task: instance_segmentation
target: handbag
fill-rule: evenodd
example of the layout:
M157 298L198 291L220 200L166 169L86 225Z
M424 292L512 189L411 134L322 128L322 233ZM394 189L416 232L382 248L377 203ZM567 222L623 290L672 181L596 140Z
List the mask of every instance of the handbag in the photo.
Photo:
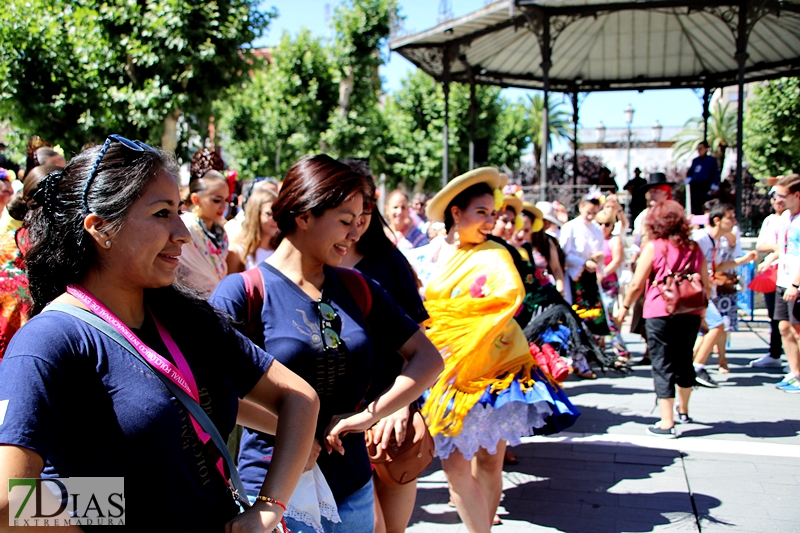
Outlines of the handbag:
M402 444L398 445L393 432L386 449L374 445L372 430L367 430L365 437L367 441L367 451L375 472L382 481L389 486L395 486L404 485L417 479L422 472L432 463L434 452L434 441L417 406L413 403L410 409L410 416L405 438ZM414 442L415 436L422 433L422 437L418 442Z
M686 314L706 309L708 304L707 294L699 273L691 271L689 265L694 254L691 254L682 269L669 269L662 279L655 283L665 304L665 309L669 315ZM667 250L662 241L663 254L666 262L667 256Z

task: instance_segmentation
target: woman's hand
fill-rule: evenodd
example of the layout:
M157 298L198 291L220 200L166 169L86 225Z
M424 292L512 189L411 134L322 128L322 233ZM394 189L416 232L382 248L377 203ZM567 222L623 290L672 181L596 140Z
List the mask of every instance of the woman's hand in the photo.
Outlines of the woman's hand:
M345 451L341 441L341 437L349 433L356 433L363 432L370 428L375 422L372 414L365 410L360 412L333 416L325 432L325 448L328 454L335 451L344 456Z
M592 260L587 260L584 265L584 269L589 272L592 273L596 272L597 268L597 264Z
M409 419L410 409L406 406L389 416L381 420L371 428L371 433L373 444L378 445L383 449L387 448L391 438L392 432L394 432L396 441L398 445L402 444L406 436Z
M617 325L618 328L620 328L624 321L627 315L628 310L621 306L620 307L613 319Z
M283 511L279 505L260 501L256 501L255 504L243 513L238 515L225 525L225 533L250 533L248 532L261 533L272 532L279 524L283 515Z
M308 459L304 468L304 472L311 470L315 465L321 451L321 446L317 440L315 439L312 444Z

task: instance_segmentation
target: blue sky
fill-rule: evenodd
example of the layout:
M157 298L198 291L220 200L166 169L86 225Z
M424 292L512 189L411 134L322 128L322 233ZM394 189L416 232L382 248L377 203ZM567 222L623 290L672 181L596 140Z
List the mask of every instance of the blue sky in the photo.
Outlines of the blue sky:
M601 121L608 127L625 127L624 110L630 103L635 109L633 127L651 127L657 119L663 126L682 126L689 118L703 114L700 100L691 89L676 90L656 90L643 92L627 91L592 93L586 97L580 110L580 126L594 128ZM331 13L340 0L266 0L263 5L276 7L280 15L273 22L268 33L255 44L262 46L277 44L284 30L294 35L303 27L308 27L315 36L328 37L332 34L327 23L326 13ZM405 18L404 24L407 31L414 33L428 29L436 25L440 0L399 0L401 13ZM398 54L390 54L389 63L380 69L385 90L389 92L399 89L401 80L410 70L417 68ZM484 7L484 0L451 0L453 14L458 17ZM528 91L517 89L504 89L503 95L511 100L523 98ZM565 109L571 114L569 99L565 97ZM556 92L553 96L557 101L562 101L562 96Z

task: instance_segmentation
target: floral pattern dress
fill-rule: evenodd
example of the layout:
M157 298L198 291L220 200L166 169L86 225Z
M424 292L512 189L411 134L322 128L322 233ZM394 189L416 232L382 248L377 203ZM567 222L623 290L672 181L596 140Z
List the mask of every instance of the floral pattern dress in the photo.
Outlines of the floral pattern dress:
M29 290L22 249L26 249L25 230L19 229L10 231L0 236L0 290L0 301L2 305L2 315L0 315L0 361L11 338L27 321L28 313L33 304Z

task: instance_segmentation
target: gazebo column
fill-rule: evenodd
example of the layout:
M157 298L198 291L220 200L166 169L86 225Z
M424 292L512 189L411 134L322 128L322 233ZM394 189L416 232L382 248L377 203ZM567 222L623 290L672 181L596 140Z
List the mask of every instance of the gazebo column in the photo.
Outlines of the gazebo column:
M468 65L468 70L470 89L470 105L469 109L470 117L469 146L469 171L475 168L475 143L476 121L476 87L473 68Z
M572 95L573 115L573 186L577 187L579 174L580 173L578 159L578 134L579 112L579 102L578 100L579 96L577 85L577 83Z
M443 73L444 111L443 146L442 181L442 188L446 185L449 180L449 94L450 90L449 86L450 78L450 58L449 47L445 46L443 49Z
M708 123L710 116L710 100L714 90L708 86L705 86L703 96L703 127L704 141L707 142L708 138Z
M743 153L743 132L744 94L745 64L748 57L747 50L747 42L748 38L747 27L747 1L742 1L739 6L737 36L737 48L735 58L738 64L738 97L737 120L737 155L735 179L735 187L736 191L735 200L736 215L738 220L742 220Z
M541 48L542 61L541 65L543 73L543 103L541 127L541 140L542 146L540 168L540 186L539 195L540 201L546 201L547 168L548 154L549 128L549 72L551 65L550 21L546 11L543 17L542 37L540 42Z

